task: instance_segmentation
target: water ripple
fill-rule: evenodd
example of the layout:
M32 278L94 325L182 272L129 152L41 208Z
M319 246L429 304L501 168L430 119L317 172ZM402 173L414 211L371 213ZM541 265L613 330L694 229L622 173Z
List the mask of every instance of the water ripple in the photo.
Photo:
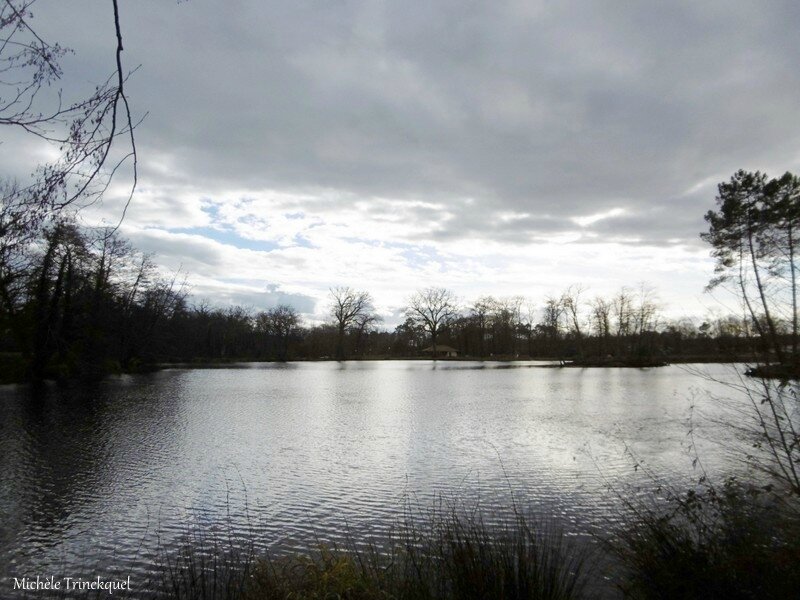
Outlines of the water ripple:
M541 369L532 364L391 362L377 363L299 363L287 365L244 365L212 370L170 370L144 376L111 378L93 387L51 385L36 392L24 386L0 386L0 574L7 576L55 571L66 575L113 571L132 575L132 580L147 581L159 552L179 546L199 531L223 534L240 546L255 541L259 548L283 551L356 539L384 540L403 519L427 515L435 505L449 509L456 500L481 509L487 524L500 524L518 508L555 519L569 532L581 536L589 525L614 526L619 499L607 486L636 493L636 486L648 484L634 463L649 464L678 481L687 476L686 425L691 388L699 385L698 379L677 368L644 371ZM736 468L710 446L706 467Z

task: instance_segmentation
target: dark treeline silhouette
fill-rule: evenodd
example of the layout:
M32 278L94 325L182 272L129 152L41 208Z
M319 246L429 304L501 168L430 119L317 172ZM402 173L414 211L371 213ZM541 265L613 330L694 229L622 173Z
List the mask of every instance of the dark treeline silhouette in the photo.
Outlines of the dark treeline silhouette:
M159 360L170 347L171 331L181 313L186 311L184 285L160 275L150 257L132 248L130 244L106 230L85 230L68 220L59 220L40 229L37 235L12 246L11 236L3 237L0 249L0 349L4 358L4 378L9 379L78 376L92 377L123 369L134 370L141 365Z
M108 230L82 229L70 220L56 220L14 246L12 236L3 237L0 270L0 347L4 380L40 379L50 377L96 377L110 372L135 371L164 362L205 362L209 361L429 357L442 356L442 347L462 358L543 358L575 361L579 364L649 364L678 359L730 359L746 357L759 348L759 334L746 319L729 316L695 325L692 320L668 321L663 318L650 287L624 288L613 296L588 298L585 289L575 285L537 306L520 296L506 298L484 297L461 307L451 291L441 288L422 289L409 296L404 321L391 331L381 327L369 293L339 286L330 290L329 322L304 326L296 309L282 305L261 312L243 307L212 307L206 302L190 304L185 281L160 274L151 258ZM777 320L778 335L791 336L791 326Z

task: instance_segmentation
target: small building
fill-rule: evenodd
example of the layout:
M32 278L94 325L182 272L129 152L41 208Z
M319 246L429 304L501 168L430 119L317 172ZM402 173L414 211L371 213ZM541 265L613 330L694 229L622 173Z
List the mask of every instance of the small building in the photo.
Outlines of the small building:
M447 345L437 344L434 346L430 346L426 348L422 349L422 352L428 354L435 358L440 357L455 357L458 355L458 351L454 348Z

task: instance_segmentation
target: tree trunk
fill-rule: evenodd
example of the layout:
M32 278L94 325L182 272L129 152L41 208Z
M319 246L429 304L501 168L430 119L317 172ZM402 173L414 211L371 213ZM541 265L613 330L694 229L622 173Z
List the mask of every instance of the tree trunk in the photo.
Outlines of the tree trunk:
M753 244L752 231L748 223L748 245L750 256L754 271L758 291L764 311L767 324L772 341L772 345L780 364L785 364L784 356L773 320L771 315L757 264L756 256Z
M337 360L345 360L344 342L345 334L345 328L343 324L340 324L338 330L337 342L336 355Z
M796 274L794 251L793 228L791 222L788 226L788 245L790 266L792 305L792 348L793 360L798 360L798 314L797 297Z

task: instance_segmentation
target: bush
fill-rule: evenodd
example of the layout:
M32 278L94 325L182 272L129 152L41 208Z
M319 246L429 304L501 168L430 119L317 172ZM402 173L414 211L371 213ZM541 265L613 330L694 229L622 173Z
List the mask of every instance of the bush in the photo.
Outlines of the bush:
M800 529L795 509L764 490L748 489L729 479L720 490L708 485L699 491L692 490L679 497L669 498L667 502L654 500L646 506L633 507L611 544L626 570L620 586L627 597L649 599L754 599L795 597L800 586Z

